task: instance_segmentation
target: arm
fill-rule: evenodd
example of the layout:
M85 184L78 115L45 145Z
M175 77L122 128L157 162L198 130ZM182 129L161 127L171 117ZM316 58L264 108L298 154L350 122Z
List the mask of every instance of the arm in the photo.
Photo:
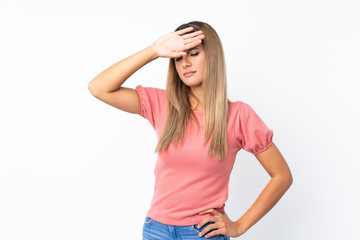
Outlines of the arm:
M280 199L289 188L292 184L293 180L292 175L288 166L285 160L280 152L274 143L269 147L269 148L255 156L261 164L271 177L272 178L260 194L254 203L243 216L236 221L238 228L239 236L243 234L262 218L265 214L269 212Z
M199 214L210 213L214 216L205 217L199 224L197 228L201 228L205 223L211 221L216 223L211 224L202 230L199 236L206 234L206 237L211 237L219 234L223 234L232 237L238 237L242 235L264 216L268 212L272 209L272 208L280 199L292 184L293 179L287 163L274 143L268 148L259 154L255 154L256 157L271 177L271 179L253 204L244 215L234 222L230 220L227 214L218 212L216 209L208 209L199 213ZM207 232L215 228L219 229L207 234Z
M140 100L136 90L129 88L121 87L124 82L134 73L143 66L159 57L163 57L174 58L186 55L185 51L201 43L201 41L204 37L201 31L190 33L186 33L194 29L191 27L178 31L168 33L160 38L150 46L118 62L106 69L95 77L88 85L88 88L92 94L94 96L100 100L122 110L133 113L140 113Z
M119 89L124 82L134 73L139 69L151 61L155 60L158 56L156 51L152 45L120 61L114 64L97 75L88 85L89 90L96 96L100 93L106 93L113 92Z

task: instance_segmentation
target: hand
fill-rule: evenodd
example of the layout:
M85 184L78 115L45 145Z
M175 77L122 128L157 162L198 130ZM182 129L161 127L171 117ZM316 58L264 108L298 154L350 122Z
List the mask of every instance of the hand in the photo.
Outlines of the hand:
M161 37L155 42L152 45L157 53L158 57L162 57L177 58L186 55L185 51L194 47L200 44L202 39L205 37L201 30L192 33L184 34L194 29L193 27L189 27L175 32L171 32Z
M209 216L205 218L198 224L198 228L200 228L208 222L215 222L212 224L210 224L200 232L200 233L202 237L205 233L205 238L209 238L215 235L223 234L224 235L231 237L238 237L244 233L239 227L239 225L235 222L231 221L226 213L223 214L214 209L209 209L198 213L200 214L209 213L213 214L213 216ZM209 231L217 228L217 230L213 231L210 233L206 234Z

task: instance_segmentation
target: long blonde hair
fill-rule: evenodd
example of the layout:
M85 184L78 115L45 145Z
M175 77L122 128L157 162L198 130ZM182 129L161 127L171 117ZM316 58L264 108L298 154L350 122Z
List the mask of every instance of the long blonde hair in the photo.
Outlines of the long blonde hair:
M203 22L193 21L177 27L176 31L192 26L193 28L192 32L199 30L203 31L205 37L202 41L205 57L205 76L202 82L203 98L203 112L205 120L205 130L203 147L206 145L212 134L212 138L208 153L208 157L212 156L212 151L214 151L218 160L222 160L227 151L227 135L228 113L227 82L226 77L225 61L222 44L215 30L209 25ZM176 70L174 59L170 59L169 64L167 82L166 88L168 116L162 133L159 139L155 152L167 149L170 143L174 140L174 144L178 145L179 141L183 144L185 134L185 130L190 117L194 118L199 129L199 124L194 114L191 109L191 105L189 99L190 95L196 98L190 91L190 87L183 83Z

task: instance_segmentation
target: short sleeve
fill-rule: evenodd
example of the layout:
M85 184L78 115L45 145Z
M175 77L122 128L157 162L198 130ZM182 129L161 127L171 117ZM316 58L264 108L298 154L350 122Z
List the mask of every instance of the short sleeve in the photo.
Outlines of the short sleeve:
M236 141L239 148L241 148L250 153L257 154L261 152L266 150L272 143L273 131L268 128L264 122L250 106L246 103L240 102L237 115L236 117L235 130Z
M137 85L135 89L137 92L139 96L141 105L141 110L140 115L144 118L148 120L154 128L155 128L157 120L160 116L158 115L162 113L162 108L164 108L164 103L166 106L166 101L164 98L165 90L157 88L149 87L144 87L141 85Z

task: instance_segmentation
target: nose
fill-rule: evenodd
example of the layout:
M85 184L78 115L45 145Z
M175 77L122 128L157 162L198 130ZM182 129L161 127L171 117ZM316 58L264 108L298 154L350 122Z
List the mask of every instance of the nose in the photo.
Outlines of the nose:
M191 63L187 55L185 56L183 56L182 62L183 68L186 68L191 66Z

